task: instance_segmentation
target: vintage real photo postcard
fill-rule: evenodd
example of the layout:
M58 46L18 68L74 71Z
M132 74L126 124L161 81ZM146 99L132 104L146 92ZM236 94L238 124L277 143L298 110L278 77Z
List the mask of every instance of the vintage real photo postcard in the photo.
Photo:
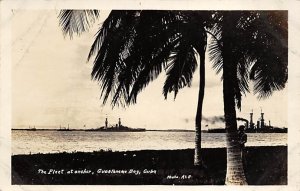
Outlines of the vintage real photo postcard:
M290 57L295 42L289 41L299 24L285 3L274 8L262 7L238 8L227 5L225 9L211 6L206 8L188 6L184 7L143 7L141 2L133 2L134 7L104 6L78 6L72 7L56 6L49 8L31 5L23 8L21 0L13 5L4 0L1 17L2 21L1 39L10 45L8 53L2 45L1 52L1 86L1 145L4 155L1 160L8 161L10 166L1 166L2 175L8 176L11 186L30 185L191 185L197 186L218 185L278 186L287 190L298 175L299 165L294 166L294 171L289 171L295 164L295 155L299 155L299 142L296 138L298 125L293 122L298 102L292 102L290 95L300 90L295 87L296 63L299 56ZM289 173L295 173L291 179Z

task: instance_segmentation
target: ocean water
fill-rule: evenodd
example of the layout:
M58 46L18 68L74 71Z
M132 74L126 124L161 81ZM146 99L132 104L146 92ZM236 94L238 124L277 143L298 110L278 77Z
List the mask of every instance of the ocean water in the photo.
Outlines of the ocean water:
M158 150L181 149L194 148L195 132L165 132L157 131L135 132L111 132L65 131L28 131L12 130L12 154L46 153L69 152L81 151L85 152L98 151L102 149L105 150L119 151L136 150ZM287 145L287 133L248 133L248 141L245 146L268 146ZM212 148L225 147L225 134L221 133L202 133L202 148Z

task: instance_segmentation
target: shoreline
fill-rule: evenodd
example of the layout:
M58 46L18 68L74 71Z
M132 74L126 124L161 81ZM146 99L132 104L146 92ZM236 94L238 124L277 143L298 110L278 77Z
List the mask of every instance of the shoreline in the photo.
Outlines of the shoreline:
M193 166L193 159L194 149L172 150L151 150L129 151L104 151L84 152L45 154L17 155L12 155L12 184L42 185L46 184L59 185L73 185L71 184L84 185L88 184L95 185L171 185L224 185L226 172L226 148L203 148L202 150L204 163L206 168L202 169L198 169ZM247 179L249 185L287 185L287 146L265 146L261 147L245 147L246 156L245 171ZM124 173L118 173L112 170L119 170Z
M93 132L131 132L135 133L144 132L190 132L195 133L195 130L177 129L155 130L157 129L146 129L142 131L131 130L127 131L111 131L113 130L107 131L91 129L33 129L23 129L13 128L12 131L28 131L32 132L39 131L57 131L70 132L74 131ZM287 134L288 132L287 128L277 128L273 130L246 130L246 133L254 134L257 133L283 133ZM201 133L226 133L225 129L221 129L215 128L217 129L203 130L202 129Z

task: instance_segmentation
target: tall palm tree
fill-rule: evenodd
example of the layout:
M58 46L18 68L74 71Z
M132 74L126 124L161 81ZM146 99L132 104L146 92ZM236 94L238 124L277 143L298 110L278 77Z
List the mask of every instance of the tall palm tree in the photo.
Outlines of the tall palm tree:
M193 75L198 64L195 56L199 56L200 73L199 92L195 124L196 128L194 164L197 166L202 165L201 154L201 130L202 108L204 96L205 82L205 55L207 40L207 34L204 27L209 17L207 13L202 13L190 11L143 11L134 10L130 11L112 11L101 27L97 35L89 53L88 60L95 55L94 65L92 73L93 79L99 81L102 90L101 96L105 105L110 95L112 106L119 105L124 106L136 103L138 94L152 81L157 78L164 68L166 72L166 80L163 87L163 93L166 100L169 93L174 92L174 100L180 89L191 85ZM79 22L87 13L82 11L77 15L76 11L65 10L60 13L60 21L65 34L69 33L71 37L74 32L85 30L86 23L89 23L87 19L83 19L85 22ZM91 10L93 19L97 14ZM80 27L75 27L77 23L82 23Z
M287 16L286 12L248 12L243 12L238 11L234 12L218 12L214 14L215 25L212 29L213 33L219 38L213 41L210 47L211 58L214 62L214 66L219 73L223 68L223 91L224 105L225 123L227 134L227 165L226 184L247 184L243 169L241 156L238 141L236 117L236 106L241 110L241 98L243 93L249 92L249 80L254 81L254 93L258 94L258 98L264 98L270 96L273 91L283 89L287 80Z

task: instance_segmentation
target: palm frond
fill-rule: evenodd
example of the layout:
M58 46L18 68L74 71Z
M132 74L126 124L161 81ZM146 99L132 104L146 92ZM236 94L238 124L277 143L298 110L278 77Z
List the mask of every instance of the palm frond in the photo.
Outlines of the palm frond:
M62 29L64 36L69 35L71 39L72 38L74 33L78 35L82 34L83 32L88 31L91 26L99 16L100 12L97 10L61 10L58 16L59 18L59 24L62 28Z
M177 38L176 31L172 30L167 26L177 20L176 18L172 20L172 15L167 11L131 11L112 11L98 33L90 52L88 59L93 55L97 53L94 63L92 74L92 79L99 81L101 90L101 97L105 104L110 94L112 98L111 106L135 103L137 95L148 83L156 78L161 71L163 65L167 60Z
M166 64L172 51L177 44L179 40L178 38L165 43L165 45L160 45L162 46L158 49L152 49L155 53L149 58L144 54L145 57L142 57L142 67L132 87L129 99L128 101L131 103L136 103L138 93L142 91L149 83L150 82L156 79L161 72L163 68ZM155 42L160 42L158 41L152 41ZM164 41L159 41L162 42Z
M133 83L128 101L128 104L132 103L136 103L138 94L152 81L156 79L161 72L167 61L171 52L179 41L180 35L178 32L178 25L177 21L182 17L177 15L174 15L173 11L141 11L141 20L137 28L137 35L133 43L134 50L140 55L137 55L133 50L129 59L132 60L134 59L139 61L140 65L140 70L138 71Z
M287 12L281 11L273 11L269 12L260 12L260 18L257 24L257 32L256 37L257 41L252 45L257 48L253 50L253 54L255 54L257 60L251 69L250 75L250 79L254 81L254 93L257 94L259 99L264 98L271 96L273 91L280 90L284 88L288 78L288 54L287 21Z
M236 105L239 110L241 110L241 107L242 95L245 95L250 92L249 85L249 77L250 69L249 69L252 62L246 55L238 55L242 53L240 51L237 56L236 54L235 57L240 59L237 60L239 61L235 61L237 64L237 75L235 80L235 84L234 88L235 94Z
M165 81L163 89L163 93L165 97L166 98L167 98L167 94L171 92L174 92L174 99L175 99L179 90L180 89L186 86L190 87L193 75L195 71L197 66L197 62L195 57L195 53L192 45L182 40L173 52L166 67L167 75L166 81Z
M208 44L209 58L212 63L213 70L214 69L215 69L217 74L218 74L222 71L223 65L223 58L221 54L221 48L217 39L212 38L209 45Z
M214 23L211 27L207 29L209 32L213 37L210 38L210 42L208 45L209 58L212 63L213 70L214 69L215 69L217 74L218 74L222 71L223 65L223 58L221 54L222 50L222 40L221 42L222 36L222 26L221 24L223 20L223 15L219 12L214 12L216 13L212 14L212 19Z
M194 18L194 12L187 12L187 16L188 22L181 24L178 30L182 35L181 39L178 44L173 51L166 67L167 77L163 89L163 94L167 100L168 93L174 92L174 98L175 100L179 90L186 86L190 87L192 81L193 75L195 71L197 66L197 62L195 56L198 52L199 55L205 54L207 42L207 35L204 27L202 18Z
M108 17L111 18L118 18L113 21L109 21L104 24L101 29L99 34L102 34L106 36L100 37L102 40L102 42L94 62L94 66L92 72L92 79L99 81L101 88L101 96L99 96L103 98L103 103L107 103L106 102L110 94L113 95L120 92L120 88L118 88L118 81L117 77L123 70L127 66L125 66L123 61L124 57L124 51L126 52L129 48L125 46L132 40L134 26L136 25L137 20L135 19L136 15L136 11L117 11L110 14L114 14L114 17ZM107 31L107 33L102 33L102 31Z
M249 75L250 71L249 66L252 62L248 58L245 58L241 59L238 65L237 72L237 76L239 87L239 91L244 94L249 93L250 89L249 88Z
M254 93L257 94L259 99L264 98L271 96L273 91L275 91L280 90L284 88L287 81L287 62L283 61L280 59L275 59L277 58L272 59L268 58L270 59L259 59L254 65L251 69L250 77L254 82ZM286 62L286 66L281 64Z

